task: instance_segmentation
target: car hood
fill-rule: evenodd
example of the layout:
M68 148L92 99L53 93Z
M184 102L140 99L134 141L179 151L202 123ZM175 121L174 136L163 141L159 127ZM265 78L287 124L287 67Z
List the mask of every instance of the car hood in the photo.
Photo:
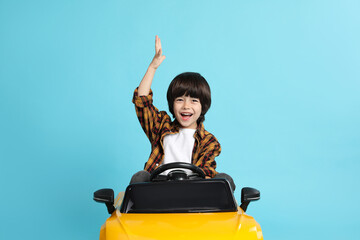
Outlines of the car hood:
M150 240L154 239L158 240L167 239L179 240L190 239L204 239L208 240L215 239L238 239L246 237L246 239L262 239L262 235L260 227L252 217L246 215L241 209L237 212L205 213L187 213L165 214L121 214L118 210L108 219L105 225L106 239Z

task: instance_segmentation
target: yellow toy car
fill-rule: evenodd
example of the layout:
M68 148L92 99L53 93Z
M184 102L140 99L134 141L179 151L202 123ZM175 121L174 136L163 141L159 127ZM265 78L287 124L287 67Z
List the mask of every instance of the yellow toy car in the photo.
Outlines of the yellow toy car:
M228 181L224 179L204 179L205 175L201 169L191 164L179 163L173 163L160 166L151 174L151 182L130 184L124 193L120 192L114 201L114 191L110 189L100 189L94 193L94 201L105 203L111 215L100 229L100 240L183 240L194 239L215 240L242 239L255 240L263 239L262 231L259 224L250 216L245 213L249 202L260 199L260 193L254 188L243 188L241 194L241 205L238 206ZM158 180L159 174L170 169L166 179ZM183 168L192 170L193 174L187 174Z

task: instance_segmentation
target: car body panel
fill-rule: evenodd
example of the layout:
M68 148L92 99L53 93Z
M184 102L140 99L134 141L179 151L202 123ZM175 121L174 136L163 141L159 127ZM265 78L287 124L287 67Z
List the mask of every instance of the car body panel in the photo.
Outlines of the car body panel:
M263 239L261 228L252 217L244 213L240 208L238 212L202 213L186 213L164 214L143 214L131 213L123 214L116 210L101 229L100 240L110 239L146 240L155 239L160 240L171 239L175 240L192 239L204 239L209 240L214 239Z
M195 239L199 240L204 239L208 240L217 239L263 239L262 232L260 226L252 217L248 215L239 207L237 212L194 213L171 213L161 214L147 213L143 214L139 213L120 213L119 209L124 193L119 193L115 200L115 206L118 209L110 216L102 227L100 233L100 240L154 240L167 240L171 239L174 240Z

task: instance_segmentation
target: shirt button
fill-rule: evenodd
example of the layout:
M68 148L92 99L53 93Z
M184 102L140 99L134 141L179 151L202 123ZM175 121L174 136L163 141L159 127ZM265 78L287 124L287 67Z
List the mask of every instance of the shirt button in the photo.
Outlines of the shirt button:
M159 166L159 164L157 163L154 165Z

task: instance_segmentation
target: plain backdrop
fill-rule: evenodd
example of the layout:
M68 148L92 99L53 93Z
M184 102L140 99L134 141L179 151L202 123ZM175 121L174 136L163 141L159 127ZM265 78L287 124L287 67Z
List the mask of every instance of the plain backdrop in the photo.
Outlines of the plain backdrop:
M213 103L206 117L205 127L217 137L222 146L222 154L217 158L218 170L232 175L237 185L236 198L240 201L240 188L248 186L261 190L261 200L250 204L248 211L261 225L265 239L283 240L324 239L358 239L359 219L360 121L360 2L356 0L301 0L178 1L71 0L57 1L0 1L0 239L98 239L100 227L108 216L105 206L94 202L91 197L95 190L105 187L113 188L116 192L123 191L133 173L142 169L150 153L150 145L137 120L131 98L153 56L155 35L160 35L166 59L157 71L153 85L155 106L167 111L166 91L170 82L177 74L187 71L200 72L211 85Z

